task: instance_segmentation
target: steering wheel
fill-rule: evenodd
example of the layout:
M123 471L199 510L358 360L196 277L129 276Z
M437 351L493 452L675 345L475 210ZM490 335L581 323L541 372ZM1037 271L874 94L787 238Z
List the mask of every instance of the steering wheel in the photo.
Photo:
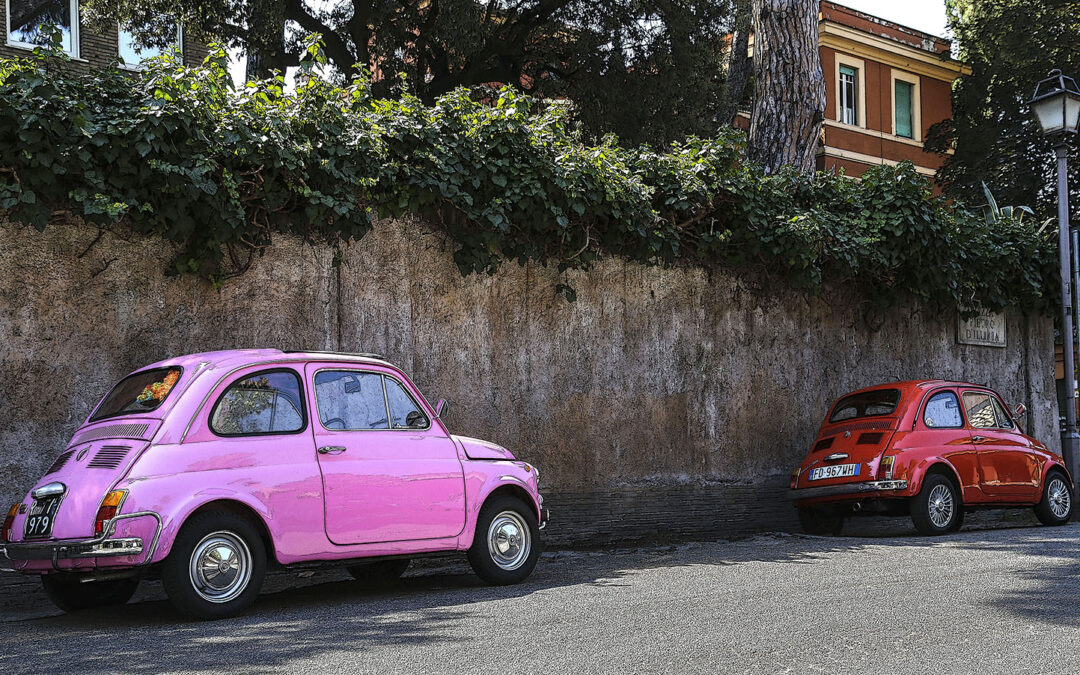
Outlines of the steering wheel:
M340 430L345 430L345 423L342 418L334 417L323 421L324 427L329 429ZM340 426L332 427L335 423Z

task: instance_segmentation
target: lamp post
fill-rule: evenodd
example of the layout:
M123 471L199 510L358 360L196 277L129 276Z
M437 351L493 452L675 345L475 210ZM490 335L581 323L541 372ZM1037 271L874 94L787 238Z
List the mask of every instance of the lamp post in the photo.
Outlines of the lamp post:
M1065 429L1062 433L1062 453L1071 474L1075 477L1080 466L1080 436L1077 431L1075 375L1073 344L1072 295L1070 291L1071 258L1067 174L1067 140L1077 132L1080 121L1080 89L1072 78L1063 75L1059 69L1050 72L1049 77L1039 82L1030 103L1044 135L1054 144L1057 166L1059 246L1062 301L1063 350L1065 383Z

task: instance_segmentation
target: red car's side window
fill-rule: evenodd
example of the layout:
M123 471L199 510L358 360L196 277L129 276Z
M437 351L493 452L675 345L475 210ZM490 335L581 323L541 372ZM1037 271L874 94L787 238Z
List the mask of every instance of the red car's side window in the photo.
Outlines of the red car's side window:
M930 396L924 408L923 421L926 426L931 429L954 428L962 428L964 423L960 408L959 400L953 391L941 391Z
M965 409L970 426L977 429L1012 429L1014 425L1002 405L995 396L987 392L978 392L966 391L963 395Z

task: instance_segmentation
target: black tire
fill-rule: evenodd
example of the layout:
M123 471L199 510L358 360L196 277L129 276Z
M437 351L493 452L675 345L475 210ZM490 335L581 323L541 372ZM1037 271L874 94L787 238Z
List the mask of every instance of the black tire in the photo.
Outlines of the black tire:
M955 485L946 476L939 474L930 474L924 479L921 491L910 501L910 513L914 526L923 535L939 535L957 529L962 522L962 514L963 506Z
M394 585L404 573L410 564L410 559L389 559L357 564L347 567L348 572L354 579L372 587L384 587Z
M77 578L50 574L41 576L43 588L50 601L60 609L68 613L103 607L124 605L129 601L139 584L139 577L81 583Z
M837 536L841 533L844 521L843 517L820 508L806 507L797 508L800 525L805 534L823 536Z
M486 582L493 585L504 585L520 583L531 574L539 558L539 527L535 511L519 499L508 496L501 496L487 501L483 506L478 517L474 539L468 553L468 559L475 573ZM489 547L489 534L494 540Z
M206 620L223 618L237 614L250 607L260 592L266 569L266 553L263 542L254 526L246 519L232 512L220 511L208 511L194 515L183 525L161 570L162 583L170 601L179 612L188 617ZM200 558L208 564L219 560L220 570L208 565L193 566L193 558Z
M1048 472L1045 479L1040 503L1034 507L1035 514L1042 524L1050 526L1066 524L1072 518L1073 503L1070 483L1065 474L1058 470Z

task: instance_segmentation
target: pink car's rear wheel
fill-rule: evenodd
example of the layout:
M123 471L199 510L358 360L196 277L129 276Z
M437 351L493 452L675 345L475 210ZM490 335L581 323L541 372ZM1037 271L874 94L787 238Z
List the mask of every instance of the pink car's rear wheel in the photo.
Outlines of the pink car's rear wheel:
M66 612L71 612L109 606L123 605L131 598L138 586L140 580L136 577L125 579L83 582L77 578L64 575L49 574L41 577L42 584L46 594L56 607Z
M180 530L172 549L162 566L162 581L170 601L183 614L198 619L214 619L233 615L242 611L252 604L260 591L266 567L266 553L261 539L251 523L235 513L223 511L207 511L191 517Z

